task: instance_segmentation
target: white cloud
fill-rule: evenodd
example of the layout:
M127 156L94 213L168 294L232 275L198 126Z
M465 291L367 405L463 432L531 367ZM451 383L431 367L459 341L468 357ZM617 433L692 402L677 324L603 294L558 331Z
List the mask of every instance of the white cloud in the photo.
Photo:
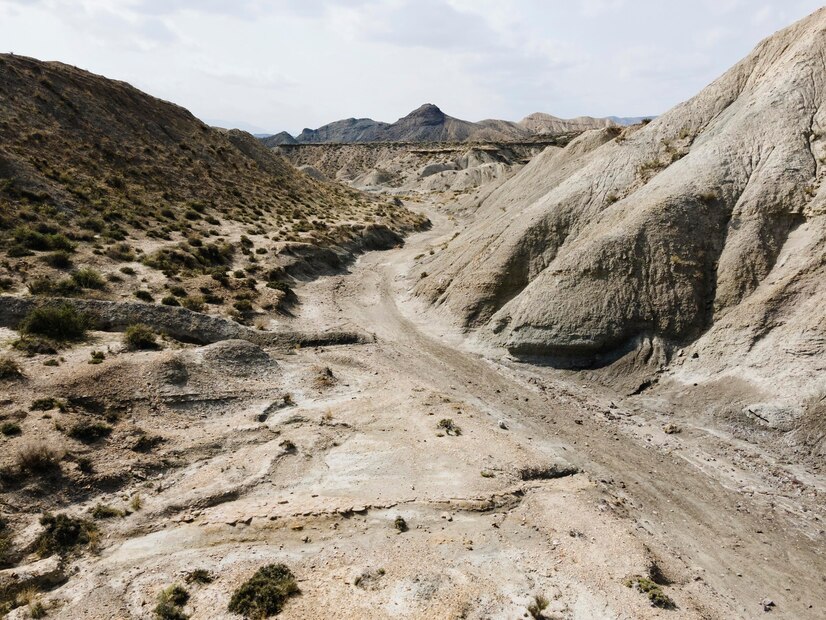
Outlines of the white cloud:
M0 46L15 53L63 61L118 79L124 79L157 96L177 102L203 118L226 119L252 126L295 131L348 116L367 116L391 122L427 100L437 104L450 114L472 120L494 117L517 119L537 110L568 117L582 114L631 116L658 113L691 96L741 58L763 37L820 7L816 0L753 3L742 0L659 1L655 0L577 0L568 3L539 0L0 0Z

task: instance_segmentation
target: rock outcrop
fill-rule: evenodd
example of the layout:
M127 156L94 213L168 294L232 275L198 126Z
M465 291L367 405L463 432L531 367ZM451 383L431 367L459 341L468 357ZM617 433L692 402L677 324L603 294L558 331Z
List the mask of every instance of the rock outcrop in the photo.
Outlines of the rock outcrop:
M527 129L532 133L540 135L547 134L579 133L584 131L614 126L617 124L613 120L606 118L600 119L587 116L583 116L570 119L562 119L546 113L535 113L528 116L519 122L519 125Z
M515 354L545 356L597 364L649 337L674 347L693 343L723 367L735 360L776 383L790 377L803 381L822 366L826 347L826 192L822 185L826 152L826 109L823 105L826 10L821 11L761 42L750 55L693 98L646 125L585 133L562 150L551 147L496 191L480 208L475 223L427 266L428 276L419 283L416 292L453 313L464 325L478 327Z

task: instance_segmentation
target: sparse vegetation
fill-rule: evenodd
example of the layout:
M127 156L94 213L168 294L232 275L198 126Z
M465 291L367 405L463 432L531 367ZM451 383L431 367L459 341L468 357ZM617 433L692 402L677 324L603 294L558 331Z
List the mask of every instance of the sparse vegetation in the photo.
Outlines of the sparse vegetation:
M83 339L89 326L88 317L67 304L61 305L49 305L38 307L29 312L18 327L22 333L28 335L45 337L58 342L78 341Z
M189 616L185 614L183 608L188 601L190 596L187 590L178 584L175 584L161 592L158 598L158 603L154 610L155 617L159 620L186 620Z
M22 473L42 475L59 471L60 463L62 455L58 450L43 442L38 442L25 445L20 448L17 454L16 461L17 466Z
M13 342L12 347L30 357L37 355L53 355L57 353L56 345L51 341L44 338L29 336L24 336Z
M186 575L185 580L188 583L194 583L203 585L208 584L214 581L214 577L207 569L199 568L191 571Z
M89 267L85 267L71 273L71 279L78 288L85 289L97 289L97 290L105 288L106 282L99 272Z
M132 248L126 243L120 242L122 243L117 243L107 248L105 254L111 259L122 262L133 261L135 258L135 254Z
M401 516L397 516L394 521L394 527L400 532L404 532L408 531L408 526L405 519Z
M5 520L0 516L0 568L4 568L13 564L16 554L13 543L12 534ZM0 612L2 612L2 607L0 607Z
M248 580L233 593L228 608L230 612L239 614L249 618L264 618L279 614L289 598L299 594L300 590L290 569L283 564L273 564L261 568Z
M36 540L36 547L38 554L42 557L47 557L56 554L65 555L77 547L89 545L97 540L97 527L90 521L70 516L64 513L55 514L45 513L39 520L44 529Z
M19 424L15 422L10 422L8 421L1 424L0 427L0 433L5 436L9 437L14 436L18 436L22 434L22 430Z
M442 431L446 434L450 436L458 436L462 434L462 430L459 426L454 423L452 419L448 418L444 418L439 421L437 428Z
M36 399L31 403L30 408L31 411L48 411L55 409L65 410L66 404L59 400L52 397L45 397Z
M136 324L130 326L124 331L123 341L124 345L130 350L151 350L159 348L156 333L148 326L141 324Z
M5 380L13 380L20 379L24 377L21 367L15 360L7 357L0 358L0 381Z
M115 508L106 504L98 503L95 507L90 510L91 514L94 519L98 520L116 518L125 516L124 515L123 511Z
M69 269L72 265L72 257L70 253L64 250L59 250L59 251L44 255L42 260L48 265L57 269Z
M543 611L549 606L549 600L543 595L536 595L531 603L527 607L528 612L534 620L542 620L544 617Z
M68 432L68 436L76 440L87 444L96 442L108 436L112 431L112 427L103 423L84 420L73 425Z
M646 594L652 606L665 609L672 609L676 607L674 602L662 589L662 587L649 578L640 576L636 576L626 579L625 584L628 588L633 588L642 593Z

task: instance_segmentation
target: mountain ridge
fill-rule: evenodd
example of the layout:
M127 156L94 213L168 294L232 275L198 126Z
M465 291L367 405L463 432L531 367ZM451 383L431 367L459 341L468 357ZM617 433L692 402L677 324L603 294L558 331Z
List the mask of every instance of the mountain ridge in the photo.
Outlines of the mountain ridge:
M294 143L287 139L287 135L300 144L329 143L396 142L501 142L529 140L538 136L557 135L580 132L604 127L625 125L650 117L626 118L617 117L599 118L583 116L572 119L565 119L542 113L534 113L517 122L497 119L486 119L476 122L467 121L447 115L437 105L426 103L393 123L388 123L367 118L350 118L332 122L315 129L306 128L295 137L285 132L263 139L263 143L269 147Z

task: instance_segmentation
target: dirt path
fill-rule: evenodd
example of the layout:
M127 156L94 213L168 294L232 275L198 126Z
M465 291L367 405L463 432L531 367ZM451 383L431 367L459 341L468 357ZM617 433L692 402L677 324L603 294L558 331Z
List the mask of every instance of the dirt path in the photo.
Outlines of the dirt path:
M820 618L826 608L826 563L822 522L800 519L795 512L775 505L770 497L729 488L723 466L715 468L712 457L700 454L689 460L679 448L679 438L659 446L643 439L644 432L626 433L620 410L609 411L609 393L591 393L545 372L539 390L535 378L543 376L543 371L502 365L469 350L458 334L428 315L407 295L411 282L405 279L416 255L450 238L456 225L431 212L434 229L411 238L404 249L370 254L360 259L350 275L317 282L304 292L305 297L325 300L326 313L377 334L386 363L401 367L413 383L451 392L489 412L492 422L503 418L515 432L549 439L569 448L572 459L621 502L639 537L663 563L679 566L692 578L706 582L747 619L762 614L761 600L770 599L777 603L772 616L794 618ZM650 432L665 437L655 427Z
M16 401L31 402L33 395L77 393L129 404L128 424L160 436L160 445L139 462L118 447L119 435L95 448L112 456L98 463L126 481L121 489L84 495L60 508L82 516L98 503L125 509L139 496L142 508L102 524L100 549L71 558L65 584L42 594L51 618L96 620L151 617L159 593L173 584L184 584L193 567L209 571L214 580L207 584L189 584L185 613L193 620L237 619L226 610L233 591L264 564L285 562L295 574L303 594L291 599L280 616L288 620L309 618L510 620L524 616L537 595L548 599L548 620L821 618L825 609L822 481L811 475L790 491L771 478L786 471L752 445L735 442L705 420L677 435L662 432L668 412L615 394L583 373L567 373L516 362L461 331L408 295L425 258L449 241L462 224L438 209L426 207L433 229L411 237L403 249L365 254L345 273L300 285L297 315L278 326L306 331L341 329L376 334L376 342L290 348L227 341L204 347L170 343L165 351L121 352L114 335L101 332L90 342L66 352L72 363L47 374L31 365ZM675 608L659 609L626 582L647 574L657 579ZM94 347L110 350L103 364L91 366L85 362ZM44 432L51 420L36 416L27 432ZM24 535L31 539L40 529L34 513ZM17 579L18 567L0 572L0 578ZM9 615L14 620L28 617L24 606ZM776 604L765 612L764 598Z

